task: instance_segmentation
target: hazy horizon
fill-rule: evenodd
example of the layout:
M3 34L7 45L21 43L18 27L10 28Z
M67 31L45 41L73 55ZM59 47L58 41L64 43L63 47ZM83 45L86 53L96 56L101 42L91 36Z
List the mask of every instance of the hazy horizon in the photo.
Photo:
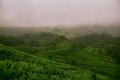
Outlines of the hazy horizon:
M66 0L0 0L0 26L58 26L60 25L64 26L83 25L112 25L119 24L120 22L120 1L118 0L68 0L70 1Z

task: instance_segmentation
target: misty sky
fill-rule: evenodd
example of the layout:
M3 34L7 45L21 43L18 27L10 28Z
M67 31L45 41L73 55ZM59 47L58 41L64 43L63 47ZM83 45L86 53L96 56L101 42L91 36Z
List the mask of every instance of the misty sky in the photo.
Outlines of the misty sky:
M7 26L40 26L44 25L49 26L66 25L76 25L93 24L99 24L97 25L106 24L115 24L120 22L120 1L118 0L0 0L0 25Z

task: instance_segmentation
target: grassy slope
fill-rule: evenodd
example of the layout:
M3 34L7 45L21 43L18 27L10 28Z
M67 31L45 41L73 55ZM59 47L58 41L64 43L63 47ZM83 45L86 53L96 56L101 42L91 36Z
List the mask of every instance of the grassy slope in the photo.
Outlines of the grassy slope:
M49 38L46 37L46 34L41 35L37 34L29 34L31 35L26 35L21 37L21 40L26 42L23 43L19 42L20 38L19 37L14 39L12 37L12 39L8 37L7 40L8 41L2 40L7 45L5 42L11 41L8 43L10 47L13 43L18 41L18 43L14 45L12 45L15 48L25 52L34 54L34 57L32 54L32 56L28 54L24 53L25 54L27 55L23 55L23 53L24 52L17 51L16 53L15 50L11 48L11 51L7 50L8 49L7 47L2 50L1 48L1 53L7 54L5 55L1 55L1 59L3 60L7 60L13 61L8 63L15 64L16 64L16 61L24 62L32 66L34 64L41 64L41 63L46 65L47 68L51 62L51 61L45 59L48 59L52 60L52 64L54 62L52 65L56 66L54 61L65 63L63 65L68 64L72 65L71 67L75 66L80 68L81 71L77 73L79 75L83 74L84 75L84 72L89 74L86 75L90 77L87 77L88 80L91 78L91 79L95 78L94 79L97 77L93 77L97 74L94 75L93 73L98 73L106 76L113 77L115 80L117 73L119 76L118 71L119 73L119 68L118 66L108 52L107 52L105 47L109 48L110 46L111 48L111 44L109 45L108 46L108 41L107 42L102 40L102 42L97 42L92 39L94 38L100 41L99 37L96 37L96 35L85 37L76 38L71 41L68 40L63 37L55 35L47 35ZM107 40L111 39L111 37L106 37L105 35L105 39ZM57 67L59 66L60 67L62 65L60 63L57 63ZM82 77L84 78L80 80L86 80L85 77L85 76ZM87 72L86 72L83 70L90 70ZM35 55L39 56L39 58L35 56ZM64 71L64 69L63 69L59 71ZM88 73L90 72L89 71L94 72L92 73ZM58 71L59 70L56 70L56 74ZM64 73L68 72L70 71L67 71ZM56 78L56 80L60 80L58 79ZM100 37L103 38L104 36ZM113 46L112 48L109 49L113 49ZM55 68L54 66L52 69ZM114 46L116 46L115 43ZM38 67L40 66L38 65L37 65ZM61 79L63 80L65 78ZM37 40L37 45L36 43ZM43 44L42 46L40 45ZM82 70L83 72L81 73ZM71 79L73 78L68 78ZM53 41L52 39L53 37ZM27 45L26 43L27 41ZM44 45L45 43L45 47ZM14 55L13 53L14 51ZM20 54L22 53L22 55ZM67 68L69 68L68 66ZM72 69L71 71L73 71ZM76 73L76 71L74 72ZM73 74L72 72L71 74ZM99 78L101 78L100 76ZM107 80L106 78L105 80ZM107 38L109 39L106 39ZM117 52L116 53L117 55ZM40 58L42 59L39 59ZM44 61L45 60L45 63ZM6 61L5 62L6 64ZM47 61L49 62L46 62ZM98 78L98 75L97 76Z
M103 36L95 35L89 35L91 36L86 36L79 39L80 38L73 39L73 41L70 41L64 40L60 42L56 42L58 43L54 45L47 45L47 47L43 47L43 49L40 48L42 47L36 47L34 51L34 47L26 46L14 46L18 49L25 51L29 53L29 51L33 53L32 54L36 55L43 58L43 57L54 61L65 63L79 67L85 69L87 69L94 72L100 73L100 74L114 77L116 76L118 65L116 65L113 59L114 58L110 56L104 47L104 46L109 47L109 44L105 42L102 43L98 45L98 42L96 42L95 43L94 38L98 40L99 40L104 37L106 41L107 40L108 40L112 38L111 36L106 37L106 34L105 36L101 35ZM81 47L82 44L86 46L85 47ZM46 42L46 41L42 38L44 41L45 44ZM100 46L101 46L102 44L102 47L97 47ZM47 42L48 41L50 40L47 40ZM38 44L39 46L39 43ZM76 45L73 45L74 44Z
M80 48L76 50L78 51L74 51L72 48L72 50L68 49L68 51L66 48L66 51L64 47L63 51L61 48L56 49L58 50L52 51L48 51L51 53L48 53L48 52L44 54L44 53L37 52L39 53L35 54L41 57L41 55L45 55L42 57L47 57L47 58L52 60L55 61L66 63L72 65L85 69L87 69L94 72L100 73L104 75L113 76L115 76L117 71L118 66L112 61L110 61L114 59L108 55L104 54L104 50L103 48L103 53L97 51L95 50L99 50L99 48L89 47L85 48ZM60 49L62 50L59 50Z
M34 80L32 79L39 80L74 80L72 79L77 80L94 80L94 78L97 78L99 80L109 80L112 78L105 76L93 73L87 70L79 68L62 63L54 62L55 61L50 61L45 59L39 58L35 56L22 52L6 46L0 44L0 73L1 71L0 76L1 80L17 80L15 79L22 80ZM97 77L94 77L95 76Z

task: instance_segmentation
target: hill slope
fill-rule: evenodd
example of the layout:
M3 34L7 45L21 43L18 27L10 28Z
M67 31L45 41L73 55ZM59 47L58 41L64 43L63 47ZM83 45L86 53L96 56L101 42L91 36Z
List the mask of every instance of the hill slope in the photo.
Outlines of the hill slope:
M110 80L110 78L109 77L98 74L93 73L87 70L78 68L76 67L65 64L52 61L47 60L45 59L39 58L35 56L22 52L6 46L0 44L0 73L1 71L0 76L1 80L31 80L35 79L33 80L74 80L72 79L77 80L94 80L94 78L98 78L98 80L100 79L101 80Z
M119 74L120 76L120 66L119 68L120 61L119 56L120 58L120 46L119 42L120 38L111 36L106 34L92 34L71 39L68 39L63 36L58 35L51 33L47 33L41 32L43 33L32 33L16 36L5 36L1 35L0 38L0 43L5 44L0 46L0 50L1 70L4 74L0 74L5 76L3 79L4 80L6 76L7 77L7 74L11 74L11 76L13 75L11 72L11 67L6 67L4 66L16 66L15 72L16 70L19 74L19 70L23 70L24 72L25 73L20 72L24 80L23 74L24 75L30 76L26 79L29 79L32 74L33 73L36 77L35 79L48 80L74 80L72 79L79 80L109 80L113 79L114 80L118 80L120 79ZM26 67L25 71L22 69L27 66L28 64L27 69L29 71L26 71ZM36 69L40 67L40 70L36 70ZM14 73L14 67L13 69L12 67L13 73ZM22 68L19 66L23 65L23 67ZM11 48L7 47L8 46L11 46ZM5 70L4 71L4 67L5 67ZM8 45L6 46L4 46L4 45ZM33 67L33 69L30 68ZM41 72L42 71L42 73L38 73ZM16 77L19 78L19 77L20 76ZM15 76L14 79L16 78ZM42 65L42 69L41 68Z

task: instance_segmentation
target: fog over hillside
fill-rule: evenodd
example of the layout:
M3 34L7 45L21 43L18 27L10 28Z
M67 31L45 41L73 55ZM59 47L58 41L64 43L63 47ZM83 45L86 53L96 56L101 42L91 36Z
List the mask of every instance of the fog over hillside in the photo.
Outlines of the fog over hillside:
M118 0L0 0L0 25L3 26L44 26L56 26L60 25L64 26L80 25L109 25L114 24L112 25L119 24L120 22L120 1Z

